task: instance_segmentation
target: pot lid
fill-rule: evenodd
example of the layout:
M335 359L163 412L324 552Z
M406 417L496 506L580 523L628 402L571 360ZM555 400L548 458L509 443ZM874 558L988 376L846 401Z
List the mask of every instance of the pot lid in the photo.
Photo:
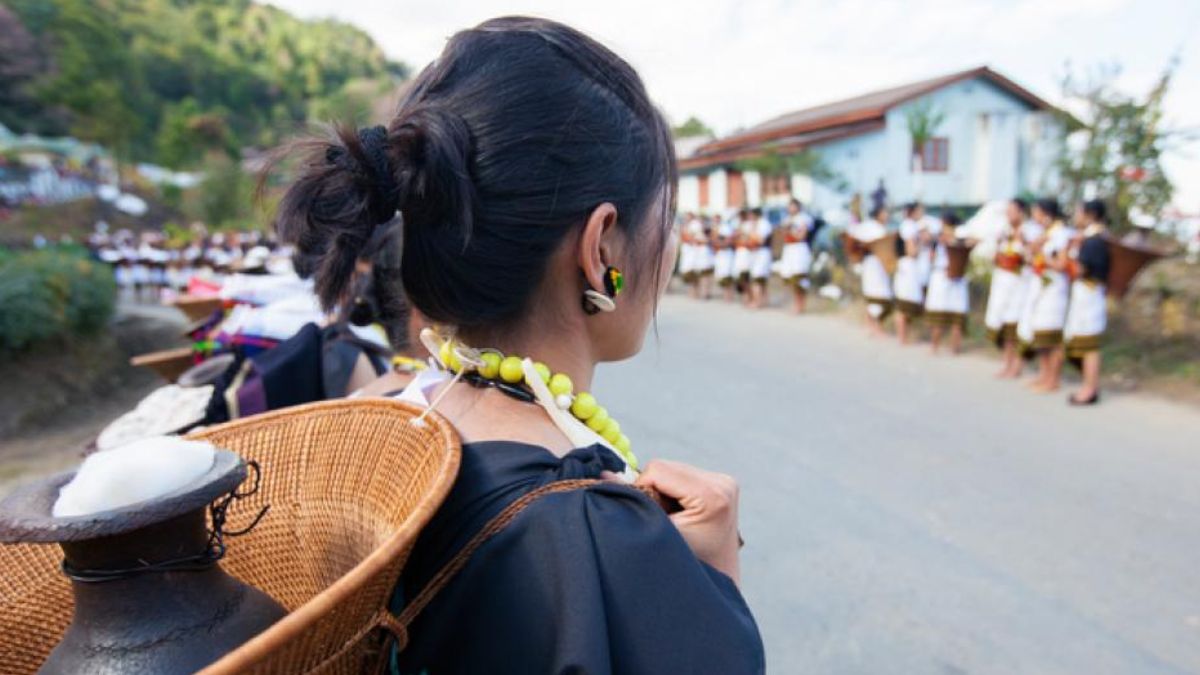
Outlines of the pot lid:
M246 479L247 471L246 464L240 456L230 450L216 449L212 468L187 485L161 496L114 509L78 516L56 518L51 514L61 488L75 476L76 469L23 485L0 502L0 543L53 543L79 541L125 533L205 507L219 497L232 491Z

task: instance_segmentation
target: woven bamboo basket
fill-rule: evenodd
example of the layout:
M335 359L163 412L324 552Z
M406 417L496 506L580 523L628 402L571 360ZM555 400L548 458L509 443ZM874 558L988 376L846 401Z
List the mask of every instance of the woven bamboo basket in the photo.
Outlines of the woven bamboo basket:
M1148 246L1123 242L1110 235L1106 237L1110 258L1110 269L1107 281L1108 293L1118 299L1122 299L1131 286L1134 279L1144 267L1165 256L1166 252L1155 249Z
M247 518L269 503L268 515L247 535L226 539L229 552L221 564L226 571L270 594L291 612L284 619L202 671L204 675L243 673L360 673L373 671L385 656L382 628L395 624L386 607L416 537L449 492L458 469L461 448L456 432L443 418L430 414L419 428L410 421L421 412L412 406L388 399L356 399L314 403L246 418L189 435L234 451L262 466L261 490L236 504L230 528L239 528L238 515ZM61 638L73 611L70 585L59 569L62 554L58 546L24 544L0 547L0 659L5 673L34 673Z
M891 232L881 237L870 242L866 245L869 251L879 259L888 275L894 275L898 265L899 257L897 253L897 242L898 234L895 232Z
M194 365L193 352L191 347L181 347L147 353L135 356L130 359L130 364L136 367L145 367L150 369L168 382L173 383L185 372Z
M842 235L844 252L849 262L854 263L861 263L868 251L867 246L856 238L851 236L848 232L843 232Z
M947 273L947 277L953 280L961 279L965 276L969 261L970 254L976 243L959 240L946 246L948 262Z

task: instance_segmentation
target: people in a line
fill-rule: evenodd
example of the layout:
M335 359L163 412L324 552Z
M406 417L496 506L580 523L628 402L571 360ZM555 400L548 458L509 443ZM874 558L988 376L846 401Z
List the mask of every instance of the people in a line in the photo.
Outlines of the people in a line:
M433 405L463 439L455 486L416 542L395 592L394 607L399 612L457 555L463 543L511 504L540 487L566 480L595 480L539 499L474 552L472 559L409 625L407 646L392 658L398 672L471 673L481 672L762 673L765 667L762 640L741 593L736 488L733 479L669 461L638 462L620 425L589 393L598 363L629 358L638 352L675 263L674 198L676 167L670 127L649 99L637 72L609 50L573 29L548 20L513 17L489 21L451 37L442 54L409 85L387 127L341 131L334 140L298 146L311 152L281 202L276 224L285 239L322 256L314 280L323 297L340 299L378 229L399 230L402 243L397 289L437 329L424 334L440 344L438 378L413 383L399 396ZM653 489L680 509L672 515L635 486ZM547 130L553 130L554 162L545 160Z
M810 238L813 231L813 219L804 211L802 203L794 198L789 201L787 216L784 226L785 240L779 264L779 272L785 286L792 289L793 301L793 312L799 314L805 311L808 292L811 286L810 273L813 259Z
M1006 206L1004 226L996 236L994 261L984 318L987 337L1001 352L1001 365L995 376L1003 380L1021 377L1026 359L1036 357L1037 372L1028 387L1040 393L1059 389L1064 361L1080 366L1084 383L1069 399L1077 406L1095 402L1099 396L1100 356L1099 345L1106 325L1105 298L1109 264L1104 202L1095 199L1081 204L1074 215L1075 230L1067 225L1055 198L1038 199L1032 206L1022 198L1012 198ZM845 232L868 251L861 265L862 294L867 303L867 322L872 336L883 333L883 321L895 311L896 334L902 345L912 341L914 321L923 317L928 324L931 347L936 354L946 342L953 353L961 351L970 309L969 284L965 275L950 276L950 255L969 249L954 233L962 221L947 211L940 220L927 215L919 201L907 204L896 232L896 270L890 279L878 254L879 239L888 234L888 209L878 207L864 223L851 220ZM707 229L692 224L684 228L691 241L708 242L714 276L729 301L737 288L749 308L767 305L763 269L770 264L770 227L759 209L738 210L736 218ZM793 295L792 312L804 312L811 281L813 221L799 200L791 199L782 226L783 248L773 268Z
M948 211L942 214L942 227L935 244L931 277L925 300L924 315L930 329L931 348L934 354L939 353L943 336L948 333L950 351L956 354L960 352L969 309L969 297L968 282L963 274L953 275L950 269L950 248L958 242L957 229L961 222L955 213Z
M909 330L912 324L924 311L924 287L926 283L922 275L922 254L928 261L929 255L923 243L923 208L919 202L913 202L905 206L904 212L905 216L899 225L897 240L898 261L894 279L894 287L896 311L895 322L897 337L902 344L907 344L910 340Z
M1090 200L1077 207L1074 220L1080 234L1071 243L1069 271L1072 279L1070 301L1064 332L1066 358L1079 365L1082 373L1082 385L1068 399L1072 405L1088 405L1097 403L1100 395L1101 342L1107 323L1106 288L1110 266L1110 253L1105 235L1106 225L1106 207L1101 200Z
M847 234L866 247L867 251L861 262L861 291L866 304L866 319L869 333L874 336L884 335L883 323L893 310L893 294L891 280L883 263L870 247L888 234L888 209L883 205L875 209L870 218L860 223L851 224L847 230Z
M1034 243L1030 291L1032 298L1018 324L1018 335L1026 352L1038 358L1037 376L1029 385L1033 391L1048 392L1059 389L1063 359L1063 330L1065 323L1070 289L1067 274L1069 244L1074 235L1072 229L1064 223L1058 201L1052 198L1037 200L1032 209L1033 217L1045 230L1041 238Z

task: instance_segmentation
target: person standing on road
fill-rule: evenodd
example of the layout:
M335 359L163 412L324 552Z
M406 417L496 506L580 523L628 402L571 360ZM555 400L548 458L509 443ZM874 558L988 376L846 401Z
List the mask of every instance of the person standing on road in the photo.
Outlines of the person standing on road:
M957 236L956 231L960 221L953 212L945 212L942 216L942 229L938 237L934 253L933 269L925 304L925 315L930 327L931 348L934 354L939 352L943 335L949 331L949 344L951 352L956 354L960 352L969 309L969 291L967 277L951 278L949 270L949 246L955 243Z
M738 294L743 294L743 301L748 305L750 300L751 270L753 262L752 231L753 227L752 214L749 208L744 208L739 211L734 241L733 273L736 280Z
M407 646L393 657L393 673L763 673L765 657L759 631L738 586L740 577L737 485L731 478L670 461L639 464L621 427L588 391L599 363L627 359L639 352L675 263L674 205L677 170L670 127L649 99L638 73L611 51L574 29L549 20L507 16L451 36L442 54L409 84L390 123L301 144L300 172L281 200L275 228L303 254L321 257L313 280L326 306L339 301L378 229L399 229L401 287L411 303L437 330L441 366L458 374L402 396L428 394L462 439L461 464L454 486L412 549L394 596L393 609L403 610L485 524L534 490L557 483L562 490L537 500L482 546L409 626ZM679 507L671 514L636 486L654 490Z
M900 223L897 242L898 254L897 268L894 277L894 286L896 306L896 333L901 344L908 344L910 324L920 317L924 308L924 288L925 283L922 279L919 258L923 249L921 233L923 226L920 219L923 210L919 202L913 202L905 206L905 217Z
M779 263L779 273L786 286L792 289L793 297L793 312L799 314L805 311L808 290L810 286L809 275L812 263L812 253L810 243L810 236L813 231L813 219L804 211L800 200L792 198L789 203L787 219L785 223L785 241Z
M711 225L706 218L698 216L692 221L690 236L693 242L693 270L696 275L694 296L706 300L710 298L715 263L714 258L714 252L711 241Z
M1028 257L1028 241L1040 235L1040 226L1034 225L1035 230L1031 230L1028 218L1028 205L1023 199L1015 198L1009 202L1006 212L1007 222L996 243L995 265L992 272L985 318L985 324L989 340L1002 350L1003 362L1001 370L996 374L996 378L1014 378L1019 376L1022 369L1017 328L1029 289L1027 269Z
M730 219L724 220L717 215L712 233L712 243L714 250L714 280L722 290L723 296L726 302L733 302L735 298L737 276L734 271L735 245L738 229L737 225Z
M1099 401L1101 358L1100 347L1107 320L1106 287L1110 265L1110 254L1105 236L1106 208L1101 200L1091 200L1079 205L1075 215L1076 225L1082 230L1071 246L1072 275L1071 296L1064 332L1066 357L1081 368L1083 380L1080 388L1067 399L1071 405L1092 405Z
M880 206L873 211L871 218L860 223L850 225L847 232L850 236L865 245L867 249L861 263L861 286L863 298L867 304L867 320L869 333L874 336L884 336L883 323L893 308L893 295L890 277L881 260L870 248L871 244L887 235L888 212L886 207Z
M750 211L750 224L746 234L748 246L751 250L747 306L752 309L760 309L767 305L767 285L770 277L772 262L772 252L770 244L772 229L770 222L764 217L761 208L755 208Z
M1073 230L1064 224L1060 207L1055 199L1048 198L1037 201L1032 210L1034 219L1045 228L1045 233L1035 246L1032 286L1033 298L1018 327L1018 335L1026 350L1038 356L1038 374L1029 387L1038 392L1050 392L1059 389L1063 357L1063 335L1070 290L1067 274L1069 245L1074 235Z

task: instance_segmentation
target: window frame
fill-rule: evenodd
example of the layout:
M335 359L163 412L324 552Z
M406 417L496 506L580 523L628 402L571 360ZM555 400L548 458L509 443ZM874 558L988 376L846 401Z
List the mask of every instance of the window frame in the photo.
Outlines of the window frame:
M949 169L949 138L944 136L938 136L927 139L921 150L921 172L926 173L946 173Z

